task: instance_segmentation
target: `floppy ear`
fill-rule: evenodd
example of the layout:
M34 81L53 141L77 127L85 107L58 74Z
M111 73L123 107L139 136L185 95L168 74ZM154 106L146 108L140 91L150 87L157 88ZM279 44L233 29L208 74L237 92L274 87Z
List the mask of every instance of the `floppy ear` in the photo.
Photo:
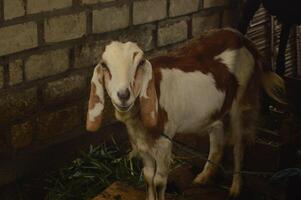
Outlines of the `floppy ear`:
M155 84L154 77L151 64L147 59L144 66L144 70L142 86L140 94L140 109L141 119L145 127L151 128L157 125L158 117L158 102L155 88Z
M98 64L95 68L93 74L93 76L91 82L91 88L89 101L87 117L86 128L89 131L95 132L96 131L100 128L102 120L102 116L104 105L104 98L103 77L103 72L102 67Z

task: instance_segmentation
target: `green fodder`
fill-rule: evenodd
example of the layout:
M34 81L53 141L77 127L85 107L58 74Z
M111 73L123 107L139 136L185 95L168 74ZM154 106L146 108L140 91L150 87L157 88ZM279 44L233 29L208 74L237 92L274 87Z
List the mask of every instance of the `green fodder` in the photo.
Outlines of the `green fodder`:
M119 148L114 139L112 139L114 145L106 145L106 143L99 146L90 146L88 152L81 152L80 157L74 160L69 167L64 168L50 175L47 179L48 185L47 189L49 192L46 199L51 200L82 200L91 199L115 181L124 181L138 187L143 185L143 177L141 173L141 163L136 159L128 160L126 155Z

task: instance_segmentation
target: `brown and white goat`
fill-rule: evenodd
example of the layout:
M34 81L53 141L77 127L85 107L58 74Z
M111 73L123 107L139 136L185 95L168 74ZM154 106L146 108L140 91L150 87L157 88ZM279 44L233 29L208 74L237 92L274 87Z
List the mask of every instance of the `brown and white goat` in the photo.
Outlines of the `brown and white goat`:
M154 58L149 61L144 58L143 52L135 43L129 42L125 43L113 42L106 46L100 63L95 68L91 84L91 89L87 119L87 130L96 131L100 127L104 105L104 86L115 108L115 117L126 125L133 150L132 154L138 153L144 164L143 172L147 187L147 200L164 200L164 198L172 151L172 143L159 134L164 133L172 138L177 134L185 134L189 133L200 134L208 133L210 138L209 160L215 163L220 163L226 141L224 133L224 123L226 118L230 120L231 137L234 147L234 173L230 194L235 196L239 194L241 186L241 167L244 154L244 145L253 135L254 122L259 104L259 93L261 87L274 99L281 101L280 97L275 93L279 89L283 89L283 80L272 72L264 65L258 52L248 40L240 34L232 30L224 29L213 31L202 37L192 41L182 48L168 55ZM216 166L207 162L202 172L193 181L200 184L205 184L216 171Z

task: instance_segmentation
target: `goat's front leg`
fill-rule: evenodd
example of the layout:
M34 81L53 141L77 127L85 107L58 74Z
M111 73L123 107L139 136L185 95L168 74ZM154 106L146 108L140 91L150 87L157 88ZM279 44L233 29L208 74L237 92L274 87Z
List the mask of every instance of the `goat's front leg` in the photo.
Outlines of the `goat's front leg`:
M147 187L146 198L146 200L156 200L156 189L154 184L154 180L156 169L156 162L151 156L146 153L142 153L141 155L143 163L143 171L144 179L146 183Z
M172 145L169 140L168 142L166 139L162 139L157 143L159 143L157 149L158 147L156 154L156 170L154 182L156 189L158 200L164 200L165 198L165 192L167 184L168 175L170 168L172 149Z
M138 153L137 145L135 143L131 142L131 148L132 148L130 152L128 153L127 158L129 160L131 160L135 157L139 156L139 151Z
M223 124L220 120L212 125L209 135L210 139L210 147L208 159L210 161L207 161L202 172L199 174L197 176L194 180L194 183L201 184L206 184L215 173L217 169L223 154L224 144L225 146L225 140L223 126Z

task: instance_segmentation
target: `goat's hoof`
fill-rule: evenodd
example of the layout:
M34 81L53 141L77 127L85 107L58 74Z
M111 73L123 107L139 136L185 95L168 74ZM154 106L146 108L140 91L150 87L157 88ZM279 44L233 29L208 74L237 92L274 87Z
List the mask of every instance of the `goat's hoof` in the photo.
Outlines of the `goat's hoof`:
M131 160L136 157L137 157L138 154L137 151L133 150L129 152L127 156L128 161L129 160Z
M197 176L193 181L194 184L203 185L209 184L208 183L210 179L210 177L209 173L205 173L203 172L198 175Z
M241 188L240 184L236 183L233 183L230 189L229 193L230 197L235 198L239 196Z

